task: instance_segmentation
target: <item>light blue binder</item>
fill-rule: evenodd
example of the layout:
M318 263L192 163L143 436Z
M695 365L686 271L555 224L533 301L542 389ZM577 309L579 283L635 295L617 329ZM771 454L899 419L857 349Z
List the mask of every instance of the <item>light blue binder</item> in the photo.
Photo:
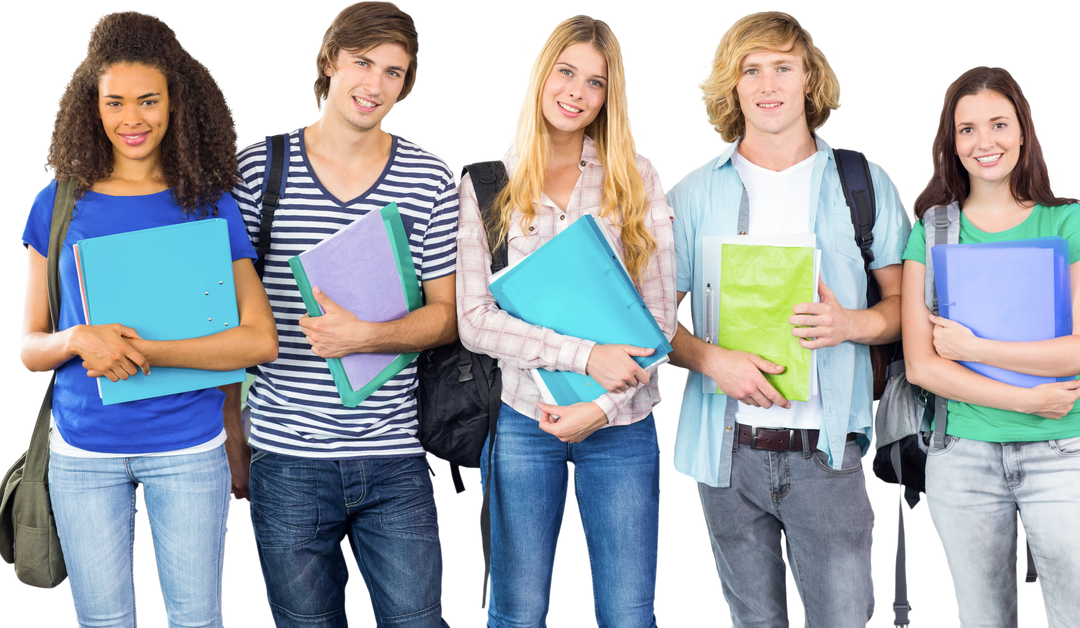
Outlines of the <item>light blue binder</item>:
M1059 236L993 243L940 245L931 248L940 315L967 326L977 337L1008 341L1034 341L1069 335L1072 331L1071 290L1068 241ZM1071 377L1052 378L1015 372L984 364L959 362L972 370L1001 382L1028 388L1045 383L1075 379Z
M208 219L82 240L77 243L77 257L89 325L120 323L135 330L142 338L152 340L173 340L207 336L239 325L227 222L222 219ZM149 376L140 372L126 380L112 382L103 377L98 379L103 405L107 405L214 387L244 381L246 370L219 371L179 368L153 367Z
M655 348L651 356L634 358L644 369L666 361L672 348L629 276L621 261L591 215L585 215L523 260L494 278L490 286L492 294L503 310L524 321L551 329L561 334L591 340L600 344L622 344ZM537 369L534 378L548 402L563 405L595 400L607 391L590 377L577 373Z

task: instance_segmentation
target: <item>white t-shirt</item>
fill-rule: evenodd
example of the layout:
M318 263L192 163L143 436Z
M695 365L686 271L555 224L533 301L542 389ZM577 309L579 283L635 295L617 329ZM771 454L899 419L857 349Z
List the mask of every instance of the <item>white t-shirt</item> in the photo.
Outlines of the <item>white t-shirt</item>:
M753 164L737 152L732 158L733 164L743 183L749 199L749 233L757 235L790 234L809 233L811 180L816 154L778 173ZM823 415L823 407L816 375L817 364L814 358L811 363L811 385L809 402L791 401L791 409L785 409L775 405L766 409L739 403L736 415L737 422L756 427L798 429L820 429Z

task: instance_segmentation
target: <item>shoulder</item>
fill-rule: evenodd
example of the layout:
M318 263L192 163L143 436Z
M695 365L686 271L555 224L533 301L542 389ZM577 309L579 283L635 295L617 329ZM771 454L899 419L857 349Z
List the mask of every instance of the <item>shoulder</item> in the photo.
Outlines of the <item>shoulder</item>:
M244 177L252 169L256 167L260 169L265 165L265 161L267 157L267 142L264 140L246 147L237 154L237 160L239 168Z
M421 147L417 144L399 136L395 136L395 170L397 166L411 177L434 179L440 181L444 184L453 184L454 176L448 165L440 158Z
M54 205L57 191L58 183L57 179L52 179L35 197L32 207L32 212L47 211L50 216Z
M710 191L714 185L723 184L725 180L723 169L719 162L723 158L719 157L709 161L687 174L669 190L668 195L669 202L676 211L687 210L700 201L705 202L711 195Z

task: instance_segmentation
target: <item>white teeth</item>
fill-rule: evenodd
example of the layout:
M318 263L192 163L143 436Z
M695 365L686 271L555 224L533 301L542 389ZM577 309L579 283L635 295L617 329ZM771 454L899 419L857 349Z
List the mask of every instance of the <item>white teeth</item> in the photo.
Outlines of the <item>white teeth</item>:
M369 101L363 98L353 96L354 100L359 104L364 107L374 107L378 105L371 101Z
M981 157L976 157L976 160L982 163L992 163L998 161L1004 154L997 154Z
M759 106L757 107L764 108L774 108L781 105L783 103L761 103L757 105Z
M558 105L563 109L569 112L574 113L579 113L583 110L576 108L572 107L561 102L558 102Z

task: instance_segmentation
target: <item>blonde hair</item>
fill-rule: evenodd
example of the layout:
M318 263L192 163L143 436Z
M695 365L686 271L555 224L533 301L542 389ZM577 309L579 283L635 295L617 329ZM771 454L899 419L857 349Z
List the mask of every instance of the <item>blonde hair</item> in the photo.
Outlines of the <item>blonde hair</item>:
M745 119L739 103L736 89L741 76L741 64L747 55L757 52L790 52L801 55L806 75L808 93L805 102L807 124L812 132L824 125L832 110L839 107L839 83L824 55L813 43L811 36L792 16L779 12L763 12L746 16L737 21L725 34L716 50L710 75L701 86L710 122L725 142L732 142L745 133Z
M605 175L600 215L620 226L625 264L632 279L637 283L647 266L649 257L656 248L656 241L644 223L648 209L644 183L636 165L636 153L628 119L624 71L619 43L606 23L586 16L576 16L559 24L546 42L532 69L529 90L520 114L516 136L517 163L507 185L494 201L493 223L487 231L495 236L489 243L492 252L505 245L514 209L521 212L521 225L524 231L535 217L535 207L541 196L550 155L550 139L541 106L543 88L558 57L567 47L579 43L590 43L604 57L607 67L607 97L597 116L584 132L593 140Z

